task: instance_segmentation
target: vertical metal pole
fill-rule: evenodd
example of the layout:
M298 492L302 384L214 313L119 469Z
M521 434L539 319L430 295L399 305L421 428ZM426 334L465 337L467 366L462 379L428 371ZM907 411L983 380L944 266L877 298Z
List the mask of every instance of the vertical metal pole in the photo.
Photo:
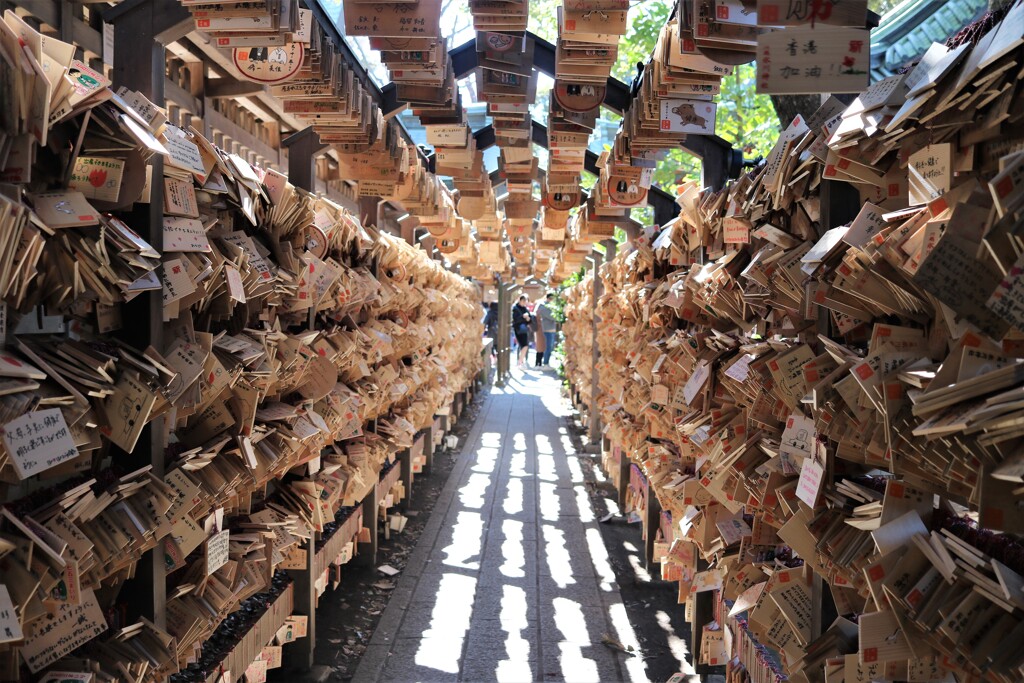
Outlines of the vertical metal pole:
M498 303L498 331L494 342L497 360L496 377L496 386L501 387L505 386L507 368L506 367L508 336L508 332L506 319L508 314L507 310L509 306L505 287L498 275L497 281Z
M115 43L123 47L114 52L113 82L141 93L158 106L163 106L166 62L164 45L185 36L193 26L189 13L177 3L129 3L122 7L115 7L103 16L114 25ZM137 565L134 579L122 593L131 618L146 616L159 628L166 629L166 572L162 548L158 547L142 556ZM164 348L162 294L157 291L143 294L124 306L124 318L141 322L125 332L125 340L139 350L151 345L162 353ZM129 217L130 225L158 251L163 251L163 216L164 196L162 156L156 155L151 160L151 192L149 206L138 204ZM162 478L165 473L164 417L160 416L147 425L134 451L127 457L137 467L152 465L152 474ZM61 5L65 33L74 19L68 2Z

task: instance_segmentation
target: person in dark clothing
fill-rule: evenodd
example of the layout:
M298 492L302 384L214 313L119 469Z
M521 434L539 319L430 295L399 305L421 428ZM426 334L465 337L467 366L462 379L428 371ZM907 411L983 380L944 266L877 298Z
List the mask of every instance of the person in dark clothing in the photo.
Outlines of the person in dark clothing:
M498 323L499 311L497 302L490 302L487 306L487 311L484 320L485 334L492 339L497 339L498 333Z
M528 300L526 296L521 296L513 307L512 312L512 325L517 344L517 363L518 367L524 367L527 361L529 345L529 329L533 322L533 317L526 305Z

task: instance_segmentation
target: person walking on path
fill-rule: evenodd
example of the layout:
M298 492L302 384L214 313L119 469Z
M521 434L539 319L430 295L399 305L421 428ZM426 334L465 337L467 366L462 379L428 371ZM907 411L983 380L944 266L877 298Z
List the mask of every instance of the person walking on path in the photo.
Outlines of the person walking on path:
M499 311L497 302L490 302L487 306L487 311L484 319L485 335L497 341L498 331L498 315Z
M542 325L539 316L540 303L538 302L534 309L534 323L531 327L531 332L534 338L535 360L535 366L539 369L542 365L542 361L544 356L546 345L546 339L542 331Z
M537 305L536 313L540 323L545 342L545 348L542 361L545 366L549 364L551 354L556 344L557 332L557 320L553 308L552 308L555 295L552 293L548 293L544 301Z
M529 348L529 330L533 321L533 317L526 305L528 298L524 295L519 297L517 303L513 306L512 313L512 325L517 344L517 363L518 367L524 367L527 361L527 357Z

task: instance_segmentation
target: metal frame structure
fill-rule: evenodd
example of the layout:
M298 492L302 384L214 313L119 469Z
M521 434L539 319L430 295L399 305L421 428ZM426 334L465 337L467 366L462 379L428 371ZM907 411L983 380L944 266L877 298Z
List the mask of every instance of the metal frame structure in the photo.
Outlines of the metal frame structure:
M717 135L707 136L692 136L683 141L681 147L704 161L704 184L720 186L731 174L734 178L742 161L742 151L734 149L730 143ZM629 85L610 76L606 84L606 92L603 106L620 115L624 115L629 109L634 99ZM555 46L532 32L526 32L526 37L534 42L534 68L552 78L556 76ZM471 40L449 51L457 80L468 76L478 65L475 41ZM534 142L547 148L546 128L534 121ZM537 139L537 126L545 131L543 143ZM385 98L390 97L389 90L393 88L393 83L384 88Z
M708 136L690 136L680 144L682 148L702 160L702 184L714 187L722 187L727 179L738 177L743 161L743 153L718 135ZM456 81L466 77L478 67L478 55L474 39L449 50ZM622 116L631 106L633 99L629 85L609 76L603 106ZM534 66L538 71L554 78L556 74L555 45L530 32L526 32L526 37L534 42ZM655 223L662 225L678 215L679 210L672 195L657 187L651 187L648 196L649 203L654 210ZM404 104L397 99L397 87L392 82L380 88L367 76L370 86L380 94L379 103L386 116L403 108ZM494 128L488 124L474 133L478 150L487 149L495 144ZM532 121L532 141L543 148L548 149L547 129L543 124ZM598 176L597 155L587 150L584 168L587 172ZM351 53L333 24L331 34L341 41L341 49L351 57ZM424 155L429 170L434 170L434 155ZM319 13L327 21L326 15L319 9Z
M390 113L401 106L396 104L394 83L389 83L390 90L380 88L370 76L365 67L355 56L334 22L326 13L318 0L305 3L313 13L313 17L320 25L350 68L354 71L355 75L366 89L387 118ZM409 134L398 121L400 131L410 145L415 148L426 166L433 168L433 155L426 155L423 150L414 143Z

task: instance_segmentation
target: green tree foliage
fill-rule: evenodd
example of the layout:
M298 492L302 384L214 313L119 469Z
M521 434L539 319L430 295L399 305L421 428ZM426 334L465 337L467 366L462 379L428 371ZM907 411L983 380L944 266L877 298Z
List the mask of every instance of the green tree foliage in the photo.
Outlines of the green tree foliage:
M664 0L644 0L632 4L628 16L629 25L628 32L619 43L619 52L617 61L612 69L612 76L628 84L632 82L637 73L637 64L647 62L651 55L661 30L668 18L675 3Z
M779 133L779 125L771 101L768 97L755 94L755 72L752 65L744 65L736 70L734 76L724 79L719 104L717 126L718 134L735 146L742 148L746 156L751 157L767 153ZM636 63L646 63L650 58L661 30L670 15L674 3L666 0L643 0L632 4L629 13L629 33L619 42L619 56L612 70L612 76L626 83L631 83L636 74ZM671 193L681 182L700 179L700 160L680 148L668 152L655 171L654 183ZM557 40L556 10L562 0L533 0L530 10L530 28L536 34L552 42ZM637 219L644 215L638 211Z
M557 42L557 9L561 4L561 0L532 0L529 4L529 17L528 30L540 37L552 43Z
M663 160L659 162L653 175L653 184L663 189L667 192L673 193L678 185L689 180L699 181L701 177L701 164L700 159L680 148L668 150Z
M869 0L868 6L870 10L882 15L900 4L904 0Z
M767 154L778 138L780 128L775 109L769 96L755 93L756 67L752 64L746 64L735 68L733 75L723 78L716 117L717 133L735 147L743 150L745 156L750 157Z

